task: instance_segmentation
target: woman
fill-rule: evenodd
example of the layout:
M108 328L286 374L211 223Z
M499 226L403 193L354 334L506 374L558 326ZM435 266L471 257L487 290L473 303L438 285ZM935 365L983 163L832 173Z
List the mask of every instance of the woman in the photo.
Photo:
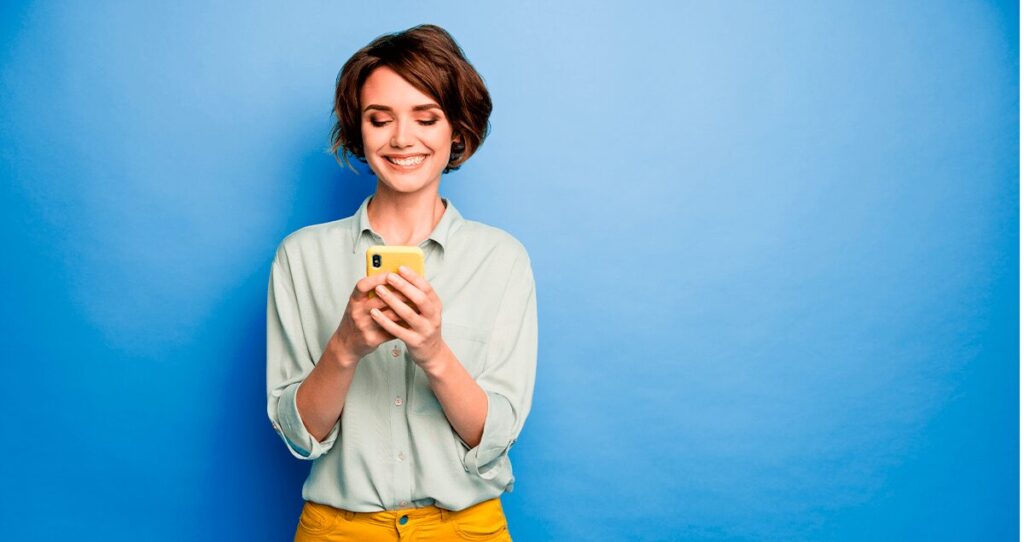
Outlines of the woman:
M305 501L295 540L511 540L499 496L515 486L508 454L529 413L535 378L537 331L535 286L528 252L518 240L501 229L463 218L450 200L439 195L441 175L460 166L480 147L487 133L491 102L485 85L450 35L435 25L423 25L376 39L346 62L337 79L332 150L365 161L377 176L376 190L351 217L298 229L280 243L271 267L267 319L267 408L272 425L295 457L313 462L301 493ZM365 277L365 250L375 244L419 246L425 252L425 277L407 271Z

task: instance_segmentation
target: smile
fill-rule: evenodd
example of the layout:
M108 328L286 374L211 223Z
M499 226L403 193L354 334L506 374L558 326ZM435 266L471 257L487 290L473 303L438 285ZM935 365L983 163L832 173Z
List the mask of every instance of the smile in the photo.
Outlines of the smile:
M388 162L397 168L406 170L415 169L425 161L426 155L421 155L402 159L397 159L390 157L384 157Z

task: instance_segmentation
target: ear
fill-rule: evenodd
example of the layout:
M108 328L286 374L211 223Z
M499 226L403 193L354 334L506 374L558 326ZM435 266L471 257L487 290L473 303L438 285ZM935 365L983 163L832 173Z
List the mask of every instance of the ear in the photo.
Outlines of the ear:
M459 143L462 141L462 137L461 134L454 134L453 136L452 143Z

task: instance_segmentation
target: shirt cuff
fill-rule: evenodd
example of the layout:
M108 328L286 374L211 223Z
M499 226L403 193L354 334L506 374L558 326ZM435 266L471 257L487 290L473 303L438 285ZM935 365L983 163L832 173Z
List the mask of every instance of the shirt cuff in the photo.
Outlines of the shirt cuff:
M322 442L317 441L308 431L299 414L296 401L297 392L301 381L290 386L283 391L280 397L277 410L279 424L275 422L275 429L284 441L292 455L299 459L306 460L314 460L328 452L333 446L337 438L340 427L340 421L334 425L331 431Z
M481 440L476 447L470 448L456 431L452 430L464 447L468 449L463 458L463 463L466 470L487 480L493 479L499 472L501 464L501 459L507 455L509 449L516 440L512 434L514 426L514 418L510 402L502 395L492 392L486 392L488 400L488 409Z

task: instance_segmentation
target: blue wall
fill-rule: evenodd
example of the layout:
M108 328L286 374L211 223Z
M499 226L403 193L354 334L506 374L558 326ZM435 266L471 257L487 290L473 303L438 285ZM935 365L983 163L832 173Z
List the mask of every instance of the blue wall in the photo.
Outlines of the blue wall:
M0 539L158 540L286 540L293 534L309 464L292 459L265 418L265 302L270 259L283 236L305 225L347 217L374 187L373 178L341 170L326 152L334 78L347 57L377 35L429 21L451 30L488 83L494 100L493 132L477 156L441 184L466 217L506 228L530 249L538 282L541 340L534 410L512 455L518 485L503 498L515 540L1016 539L1018 518L1019 16L1015 2L807 2L719 3L521 3L485 6L439 3L264 3L6 2L0 14L0 231L4 248L1 349L6 372Z

